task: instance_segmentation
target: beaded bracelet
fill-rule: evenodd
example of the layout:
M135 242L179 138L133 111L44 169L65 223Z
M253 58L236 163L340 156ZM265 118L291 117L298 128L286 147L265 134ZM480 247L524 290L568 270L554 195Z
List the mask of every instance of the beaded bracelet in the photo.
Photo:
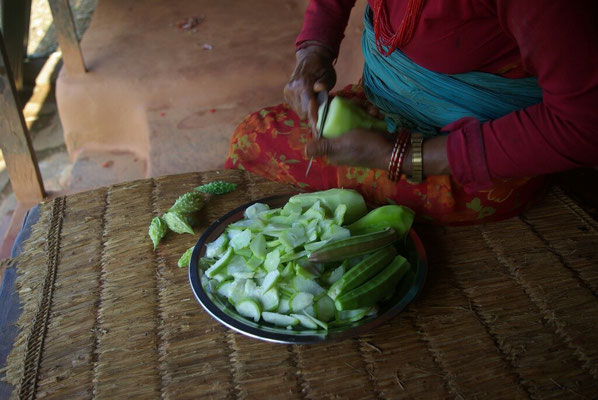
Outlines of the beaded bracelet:
M407 130L402 130L397 136L394 146L392 151L388 169L388 178L392 181L397 181L400 177L401 173L401 169L404 159L408 145L410 142L410 136Z

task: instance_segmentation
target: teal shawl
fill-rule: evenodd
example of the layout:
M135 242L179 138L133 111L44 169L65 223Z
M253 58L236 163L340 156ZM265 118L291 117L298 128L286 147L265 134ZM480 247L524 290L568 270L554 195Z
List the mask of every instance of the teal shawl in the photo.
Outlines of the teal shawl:
M510 79L483 72L471 72L459 74L444 74L431 71L416 64L398 49L386 57L377 52L369 5L364 16L365 29L362 38L362 48L365 61L363 75L363 85L367 98L385 113L388 131L392 132L405 128L418 130L428 136L438 134L441 127L464 117L473 117L483 122L501 117L509 113L542 102L542 93L535 78Z

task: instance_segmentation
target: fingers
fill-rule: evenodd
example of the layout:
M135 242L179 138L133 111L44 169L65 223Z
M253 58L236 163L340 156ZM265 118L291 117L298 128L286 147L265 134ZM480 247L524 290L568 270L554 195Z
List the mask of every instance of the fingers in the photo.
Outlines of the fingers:
M326 139L320 139L322 140L308 142L306 146L305 150L307 157L320 157L335 153L334 152L334 145L333 141Z
M316 93L323 91L329 91L329 88L326 82L325 83L325 78L322 78L314 83L313 90Z

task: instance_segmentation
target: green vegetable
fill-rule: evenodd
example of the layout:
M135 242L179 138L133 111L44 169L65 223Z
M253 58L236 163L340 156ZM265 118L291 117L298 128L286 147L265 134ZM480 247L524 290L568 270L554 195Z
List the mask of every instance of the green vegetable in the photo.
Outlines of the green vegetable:
M226 252L222 255L220 259L209 268L205 273L209 278L213 278L217 274L223 270L231 259L233 254L233 250L232 247L229 247Z
M386 267L396 254L396 249L392 246L388 246L381 249L369 256L352 268L333 284L328 291L328 296L334 300L339 296L357 287Z
M194 247L195 246L192 246L184 252L182 256L179 258L178 263L178 267L182 268L184 267L188 267Z
M321 262L340 261L357 256L370 253L380 248L393 243L399 238L393 228L386 228L380 231L350 237L329 243L310 253L309 258L310 262Z
M385 131L387 130L385 122L372 116L350 100L336 96L331 100L322 135L327 138L332 138L340 136L350 130L358 128ZM322 119L323 107L321 105L318 116L318 120Z
M237 188L237 184L225 181L215 181L208 183L195 188L194 190L200 192L208 194L219 195L227 193L232 191Z
M352 235L359 235L374 232L389 227L393 228L397 233L399 237L405 236L409 231L413 222L415 213L410 209L406 207L397 205L386 205L374 209L369 212L358 220L347 226Z
M162 217L168 226L169 229L179 234L186 233L194 234L193 228L188 224L184 215L178 212L172 211L168 211L170 212L165 213Z
M229 241L227 235L223 233L214 241L206 245L206 258L214 258L222 255L225 251Z
M318 200L326 209L331 217L341 203L347 207L344 217L344 222L348 224L355 221L367 213L367 208L363 197L356 191L348 189L340 189L336 188L323 191L308 193L302 193L291 197L288 202L299 204L303 207L312 207Z
M182 195L176 200L174 204L169 210L169 212L177 212L181 214L190 214L199 211L202 207L204 202L203 195L198 192L189 192Z
M153 243L154 247L154 252L162 238L166 235L168 231L168 227L166 223L162 218L158 217L154 217L151 222L148 233Z
M236 305L236 309L239 314L245 317L250 318L257 322L259 321L261 314L261 310L259 305L252 299L243 299Z
M270 312L264 311L262 314L263 319L267 322L283 327L296 325L300 322L297 318L281 314Z
M400 280L410 269L410 264L404 257L397 255L389 265L373 278L359 287L341 295L335 299L335 305L337 310L346 310L372 306L393 291Z

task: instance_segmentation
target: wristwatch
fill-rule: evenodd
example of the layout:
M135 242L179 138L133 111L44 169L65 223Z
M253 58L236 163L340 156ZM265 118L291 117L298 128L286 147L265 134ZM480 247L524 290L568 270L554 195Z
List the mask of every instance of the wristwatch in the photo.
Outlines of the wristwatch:
M418 184L423 182L423 177L423 134L415 132L411 134L411 146L412 152L411 163L412 161L411 169L412 169L410 177L408 179L409 182Z

